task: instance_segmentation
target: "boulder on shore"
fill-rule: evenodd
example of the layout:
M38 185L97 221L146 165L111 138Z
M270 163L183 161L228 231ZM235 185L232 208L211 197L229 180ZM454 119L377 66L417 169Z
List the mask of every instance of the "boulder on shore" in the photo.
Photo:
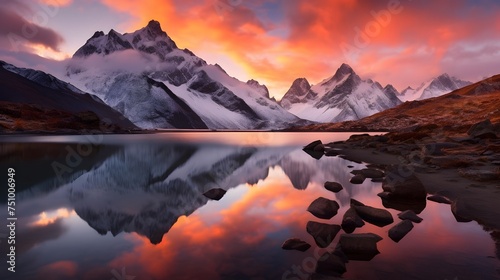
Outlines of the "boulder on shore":
M383 183L382 187L385 192L389 192L392 198L415 199L426 199L427 193L421 181L405 167L400 165L388 167L386 178Z
M329 276L339 277L346 272L346 265L342 258L334 254L326 252L320 258L317 263L316 269L316 273ZM318 279L317 277L313 279Z
M323 197L319 197L311 203L307 209L307 211L314 215L315 216L322 219L329 219L336 215L337 214L340 207L338 203L336 201L327 199Z

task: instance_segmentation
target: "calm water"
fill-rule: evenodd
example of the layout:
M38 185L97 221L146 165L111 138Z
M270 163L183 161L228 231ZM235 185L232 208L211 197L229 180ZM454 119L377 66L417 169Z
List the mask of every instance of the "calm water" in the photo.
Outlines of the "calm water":
M2 138L0 145L2 181L7 182L7 169L11 167L16 169L16 273L8 272L5 259L7 250L6 227L0 226L0 279L169 279L306 279L314 269L318 256L325 252L314 246L306 252L281 250L281 245L287 238L298 237L314 245L313 238L304 230L308 220L321 221L306 211L309 204L319 196L334 199L341 205L340 212L328 222L339 225L352 197L374 207L384 207L376 194L381 191L381 185L367 180L361 185L350 185L350 170L364 167L337 157L324 157L317 161L302 151L301 146L319 138L325 142L346 139L350 134L248 133L167 133L152 135L108 136L74 136ZM355 232L373 232L384 238L378 245L380 254L369 262L349 261L345 279L500 279L500 263L496 256L495 243L489 233L476 223L456 223L448 205L429 202L420 215L424 220L397 244L386 235L391 225L382 228L368 224ZM228 190L220 201L212 201L201 194L215 187ZM323 188L324 181L338 181L345 187L336 195ZM7 224L6 190L3 186L0 214L1 224ZM398 222L397 210L388 209ZM337 242L342 230L332 244Z

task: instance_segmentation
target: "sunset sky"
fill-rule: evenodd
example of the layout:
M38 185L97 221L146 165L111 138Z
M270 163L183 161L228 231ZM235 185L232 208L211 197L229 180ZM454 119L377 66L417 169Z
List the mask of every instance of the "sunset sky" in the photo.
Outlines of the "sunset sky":
M304 77L314 84L333 75L341 63L345 62L351 65L362 78L371 78L383 84L392 83L399 91L408 86L417 86L422 82L445 72L465 80L476 81L484 77L500 73L500 3L496 0L449 0L429 1L407 0L383 0L371 1L349 0L143 0L3 0L0 9L0 59L16 65L50 71L51 66L64 64L52 60L66 60L99 29L106 33L112 28L122 33L131 32L143 27L152 19L160 21L162 27L180 48L187 48L211 64L218 63L231 75L245 81L252 78L268 86L272 95L280 98L296 78ZM32 54L40 55L50 60L44 60Z

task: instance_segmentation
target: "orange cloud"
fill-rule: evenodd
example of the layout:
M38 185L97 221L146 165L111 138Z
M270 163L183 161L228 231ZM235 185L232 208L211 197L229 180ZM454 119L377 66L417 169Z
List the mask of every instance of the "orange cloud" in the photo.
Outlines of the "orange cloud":
M499 6L485 7L478 6L468 7L469 1L462 0L458 1L443 0L426 3L397 0L363 2L355 0L332 1L328 0L308 1L289 0L285 2L273 1L258 1L249 3L245 1L207 0L180 1L176 0L145 0L139 6L136 0L101 0L118 11L130 13L137 19L129 26L131 30L142 27L153 18L159 20L166 31L181 47L186 47L197 53L202 53L207 61L215 64L222 58L227 58L235 63L220 63L230 74L242 79L255 78L269 87L272 95L280 97L297 77L307 77L313 84L331 76L342 62L347 62L364 78L372 78L384 84L391 83L401 89L409 85L415 85L447 70L442 68L441 61L448 50L457 43L469 40L473 42L490 38L498 33L498 25L487 26L482 22L486 12L489 18L498 18L500 14ZM265 2L277 4L282 14L282 19L276 20L273 13L264 17L259 5ZM351 57L345 50L346 45L352 46L357 54ZM422 48L429 51L421 53ZM242 66L235 69L234 64Z

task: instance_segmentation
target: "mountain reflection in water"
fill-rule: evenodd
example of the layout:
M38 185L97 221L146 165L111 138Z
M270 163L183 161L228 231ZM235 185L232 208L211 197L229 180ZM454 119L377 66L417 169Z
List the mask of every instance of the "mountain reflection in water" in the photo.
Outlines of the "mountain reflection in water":
M79 151L78 143L0 143L2 171L13 166L17 173L17 271L15 275L0 271L1 279L121 279L115 277L134 276L138 279L305 279L313 272L317 259L325 250L316 248L312 237L304 230L308 221L326 222L313 216L306 209L312 201L321 196L336 200L342 206L338 214L326 223L339 224L351 198L355 198L371 206L384 208L376 194L381 191L380 184L367 180L361 185L350 185L350 170L364 168L361 164L353 163L338 157L326 157L316 160L302 151L300 145L235 145L190 140L186 141L125 141L93 145L77 164L68 165L68 150ZM373 232L384 238L378 244L379 254L370 262L349 261L345 279L497 279L499 266L492 237L475 222L458 224L447 206L429 202L420 216L425 219L397 244L387 237L388 226L381 228L368 224L355 232ZM296 236L314 246L306 252L281 250L282 241ZM212 201L202 194L215 187L228 191L220 201ZM335 195L322 187L327 180L342 183L344 189ZM54 172L54 161L69 168ZM324 142L335 140L325 133ZM1 242L0 247L6 253L6 242ZM389 209L396 220L398 211ZM5 221L7 214L3 211L0 216ZM6 208L4 200L0 209Z

